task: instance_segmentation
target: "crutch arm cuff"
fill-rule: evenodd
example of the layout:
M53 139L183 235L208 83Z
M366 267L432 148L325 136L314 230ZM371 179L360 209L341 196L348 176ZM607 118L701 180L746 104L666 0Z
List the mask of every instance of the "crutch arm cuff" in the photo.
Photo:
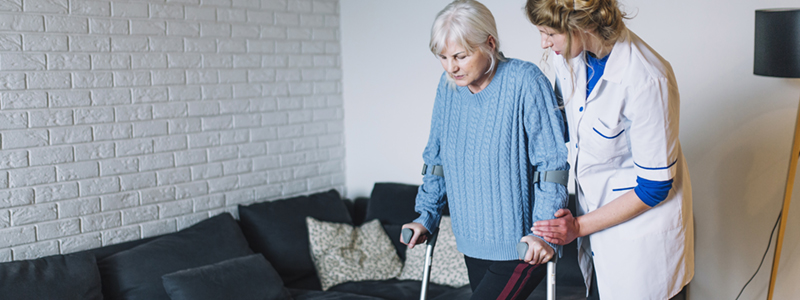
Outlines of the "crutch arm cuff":
M444 170L442 165L432 165L430 166L426 164L423 164L422 173L423 176L428 174L428 171L430 171L430 174L442 177L444 178Z
M544 171L540 172L538 171L534 172L533 177L533 183L542 182L551 182L560 184L567 187L569 176L569 170L555 170L553 171Z

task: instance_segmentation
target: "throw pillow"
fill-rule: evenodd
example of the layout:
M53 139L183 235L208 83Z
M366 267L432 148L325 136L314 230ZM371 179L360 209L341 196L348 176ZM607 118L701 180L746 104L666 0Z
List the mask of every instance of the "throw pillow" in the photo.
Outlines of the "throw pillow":
M384 230L389 237L391 241L395 248L397 254L401 260L401 261L405 261L406 255L407 246L401 242L401 238L402 226L401 224L382 224Z
M452 230L451 219L447 216L443 216L439 226L439 233L434 252L430 275L430 281L434 283L455 287L460 287L469 284L469 280L466 265L464 261L464 255L457 250L456 241ZM405 280L422 280L426 248L426 244L422 244L406 251L406 258L404 267L398 279Z
M231 259L218 263L176 272L162 276L164 288L172 300L211 300L226 299L249 300L292 300L289 292L284 286L280 277L267 260L260 253L247 256Z
M323 221L352 224L347 208L336 190L331 190L327 192L281 200L257 203L247 206L239 206L240 225L251 247L255 252L260 253L269 261L280 275L287 287L320 290L321 286L310 253L308 234L305 218L310 216Z
M227 212L207 219L181 231L159 237L147 243L117 253L100 260L98 264L103 282L103 293L106 299L112 299L169 300L161 279L163 275L177 271L211 264L234 258L252 254L242 233L235 219Z
M49 256L37 259L11 262L0 264L0 298L7 300L52 299L79 300L83 299L92 300L102 300L100 275L98 271L94 255L82 252L73 254Z
M308 216L306 220L308 228L312 257L320 279L323 290L344 282L353 281L376 280L384 280L396 277L402 269L402 264L395 252L392 244L378 220L369 221L358 228L348 224L335 223L320 221Z
M420 186L396 183L375 183L367 206L366 214L364 220L369 221L375 219L381 220L382 224L404 224L412 221L420 215L415 212L416 195Z

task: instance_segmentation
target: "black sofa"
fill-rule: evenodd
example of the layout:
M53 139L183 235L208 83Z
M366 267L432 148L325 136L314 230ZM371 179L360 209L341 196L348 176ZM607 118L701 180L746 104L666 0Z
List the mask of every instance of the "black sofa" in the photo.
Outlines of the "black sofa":
M346 282L322 291L311 256L305 219L309 216L323 221L350 224L356 226L375 219L379 220L401 260L405 258L406 247L399 242L401 225L417 217L413 209L417 186L392 183L376 183L370 198L342 199L336 190L288 199L261 202L239 207L239 221L225 212L175 233L68 254L0 264L0 294L2 299L130 299L166 300L192 299L419 299L420 281L395 279ZM557 267L557 299L584 299L585 291L577 264L575 245L567 245ZM428 292L428 300L467 299L472 295L468 285L456 288L431 283ZM541 284L528 299L545 299L545 285Z

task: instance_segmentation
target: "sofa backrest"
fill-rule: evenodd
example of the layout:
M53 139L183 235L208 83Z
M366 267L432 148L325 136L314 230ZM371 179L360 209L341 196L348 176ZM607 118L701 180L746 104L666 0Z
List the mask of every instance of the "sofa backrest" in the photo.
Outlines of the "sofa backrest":
M343 199L335 190L289 199L266 201L239 207L240 221L233 220L230 216L211 218L179 232L82 251L70 256L87 257L95 256L92 261L105 266L99 269L105 299L123 299L115 289L121 288L119 284L106 282L113 277L118 278L130 269L138 269L153 263L167 264L160 261L162 254L180 258L182 251L198 251L190 256L202 258L203 249L193 249L178 247L183 239L175 238L185 235L186 231L198 226L210 231L220 226L203 226L209 222L221 222L234 225L237 230L241 230L242 240L248 249L226 250L224 257L245 255L252 252L263 254L277 271L287 287L320 290L319 280L315 272L309 249L305 217L310 216L324 221L345 223L358 225L362 222L378 219L394 244L398 255L404 261L406 246L399 242L401 226L419 216L414 210L418 186L398 183L376 183L370 198L360 198L353 201ZM159 251L145 251L152 250L154 243L162 243L167 240L177 241L173 253L162 246ZM131 263L127 261L143 251L147 253L141 262ZM185 267L198 267L202 264L216 263L221 258L197 263L190 262ZM212 237L214 233L209 232L196 236L202 244L204 236ZM9 264L0 264L0 274ZM141 277L150 275L135 270ZM151 274L159 279L165 274ZM212 243L201 247L213 247ZM228 241L227 244L239 242ZM151 279L150 288L154 285Z

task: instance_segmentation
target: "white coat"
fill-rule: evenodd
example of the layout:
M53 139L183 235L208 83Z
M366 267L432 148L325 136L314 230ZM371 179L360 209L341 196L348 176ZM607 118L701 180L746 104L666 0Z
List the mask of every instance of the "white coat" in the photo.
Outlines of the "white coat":
M677 294L692 279L694 272L693 216L690 178L679 140L679 95L676 81L670 64L632 32L626 31L613 48L602 76L590 95L586 98L586 65L581 56L571 60L573 76L562 56L555 56L556 76L565 104L570 140L570 162L576 183L579 215L590 212L612 201L637 186L637 176L654 181L674 180L672 188L664 201L642 214L625 222L579 239L579 262L588 288L591 284L592 260L596 269L598 290L601 299L606 300L665 300Z

